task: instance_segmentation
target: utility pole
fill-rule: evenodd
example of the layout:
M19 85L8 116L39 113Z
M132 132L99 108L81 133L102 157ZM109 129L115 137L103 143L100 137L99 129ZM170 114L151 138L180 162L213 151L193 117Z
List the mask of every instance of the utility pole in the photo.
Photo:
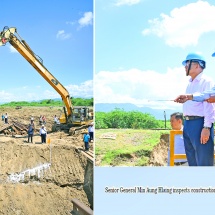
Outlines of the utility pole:
M166 112L164 110L164 116L165 126L165 130L166 128Z

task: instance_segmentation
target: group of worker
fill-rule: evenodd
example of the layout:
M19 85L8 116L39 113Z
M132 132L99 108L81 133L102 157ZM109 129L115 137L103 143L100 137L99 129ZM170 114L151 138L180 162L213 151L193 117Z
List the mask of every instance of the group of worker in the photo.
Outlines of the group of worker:
M33 137L35 129L35 127L34 118L32 117L31 116L30 123L28 126L28 138L27 142L29 143L29 142L33 143ZM41 124L41 129L40 127L39 133L41 137L41 141L42 145L44 143L46 143L47 131L44 124ZM39 122L40 124L40 121Z
M183 104L183 135L184 149L186 154L187 160L189 166L214 166L214 132L215 110L215 87L214 83L211 78L207 77L203 72L206 67L206 62L205 58L201 55L197 53L189 53L186 58L182 63L185 68L186 76L190 76L189 82L186 89L186 93L177 97L174 101ZM215 57L215 53L214 52L211 57Z
M45 126L46 122L46 117L44 115L40 115L39 120L39 125L40 125L44 124Z
M94 140L94 124L92 121L89 126L87 130L84 132L83 139L85 151L89 151L90 146L89 143ZM34 119L32 116L30 123L28 127L28 141L26 142L30 143L29 142L33 143L33 137L35 128ZM43 123L39 131L41 137L41 141L42 143L46 143L47 131ZM55 115L54 118L54 122L58 124L60 124L59 118ZM40 119L39 122L40 124Z
M4 116L4 114L2 114L2 121L6 124L8 124L8 114L6 112Z
M82 133L84 133L83 138L84 145L85 151L89 151L90 146L89 143L93 141L94 141L94 124L93 122L91 123L90 124L87 130Z

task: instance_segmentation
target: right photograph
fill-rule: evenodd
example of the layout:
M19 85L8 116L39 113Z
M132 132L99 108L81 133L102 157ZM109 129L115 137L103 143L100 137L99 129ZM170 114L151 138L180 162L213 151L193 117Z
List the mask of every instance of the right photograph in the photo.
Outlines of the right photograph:
M212 42L215 35L215 27L212 21L215 16L215 4L211 1L192 1L184 0L176 3L163 1L158 3L154 0L150 1L132 0L97 0L95 4L95 64L94 82L95 116L95 166L110 167L137 167L144 166L173 167L214 166L214 132L215 110L215 75L214 71L215 61L215 43ZM199 13L204 14L199 17Z

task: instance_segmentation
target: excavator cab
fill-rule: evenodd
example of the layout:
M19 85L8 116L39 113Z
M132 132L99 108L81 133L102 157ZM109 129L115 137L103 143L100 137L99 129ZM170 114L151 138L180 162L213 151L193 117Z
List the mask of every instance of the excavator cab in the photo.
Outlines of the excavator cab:
M82 129L86 129L93 121L93 110L86 106L73 106L72 111L72 113L69 117L64 107L64 111L61 115L59 120L60 122L59 124L55 123L52 127L52 130L53 132L61 130L65 130L69 131L69 135L73 135L77 133L79 131L80 133Z
M69 122L70 123L74 126L77 125L84 125L89 123L89 122L91 123L93 119L92 112L89 107L83 106L76 106L72 108L72 113ZM68 117L66 112L64 109L64 113L61 114L60 119L60 123L63 124L68 123L67 118L68 120Z
M89 109L88 107L76 106L73 108L72 119L72 123L75 125L83 125L87 123L88 123L89 119Z

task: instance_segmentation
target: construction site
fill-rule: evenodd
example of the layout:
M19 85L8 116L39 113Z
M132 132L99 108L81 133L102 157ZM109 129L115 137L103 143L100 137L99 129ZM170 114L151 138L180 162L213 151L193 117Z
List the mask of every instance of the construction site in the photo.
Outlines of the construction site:
M53 76L43 64L41 58L32 51L30 47L18 34L15 27L10 28L6 26L0 34L0 46L5 46L7 42L16 49L48 83L60 95L63 102L63 107L1 107L1 115L7 116L3 119L0 124L0 214L38 215L39 214L64 214L87 215L93 214L93 162L94 158L93 151L93 139L90 143L90 148L86 152L83 140L83 135L88 132L88 128L93 122L93 109L86 106L73 106L68 90ZM46 120L42 122L47 132L45 144L40 138L45 136L39 132L42 125L40 120L41 116L45 116ZM28 132L29 122L33 128L34 131L32 144L28 140Z
M64 131L52 132L53 117L60 114L62 108L42 107L23 107L19 109L13 108L1 108L1 114L8 113L8 125L1 121L0 124L0 206L0 214L17 214L22 215L35 214L91 214L93 207L93 142L90 142L90 150L84 153L83 136L82 132L77 132L77 134L71 135ZM39 134L40 125L39 124L39 115L46 115L47 140L47 144L41 144L41 138ZM27 125L29 124L31 117L34 117L35 129L32 143L27 143Z

